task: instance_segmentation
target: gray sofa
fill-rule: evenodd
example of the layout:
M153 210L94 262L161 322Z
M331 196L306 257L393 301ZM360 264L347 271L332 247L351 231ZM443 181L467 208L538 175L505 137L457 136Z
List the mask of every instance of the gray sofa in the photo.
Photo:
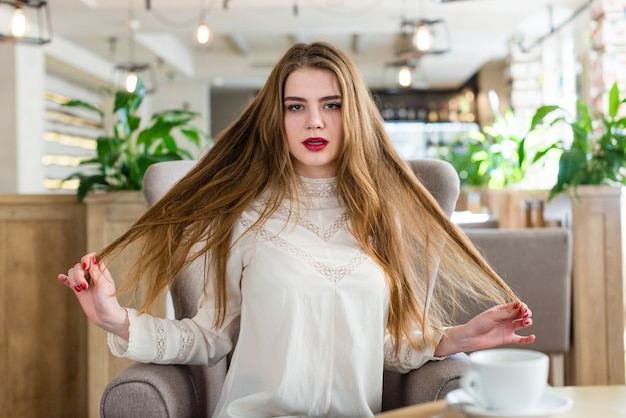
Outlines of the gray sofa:
M466 229L466 234L498 273L529 306L533 312L533 326L518 333L536 335L536 341L527 348L544 352L550 355L550 384L560 386L565 383L564 368L564 355L569 351L571 340L571 265L572 239L571 230L564 228L528 228L524 229ZM458 320L463 322L486 307L468 302L469 313Z
M496 269L534 310L536 324L532 329L538 336L538 341L530 347L551 353L563 353L569 346L569 257L570 235L565 229L551 230L504 231L467 230L468 234ZM228 364L224 360L213 367L176 365L133 364L108 384L101 399L101 416L106 418L159 417L209 417L216 403ZM383 411L442 398L450 391L458 387L458 380L468 367L467 354L461 353L443 360L428 363L419 369L406 374L384 372ZM414 171L448 214L452 214L459 192L459 180L452 166L440 160L421 160L410 162ZM150 167L144 181L147 203L153 202L192 166L192 161L158 163ZM172 289L176 317L188 317L194 315L200 290L193 267L180 276ZM468 301L470 315L484 308ZM558 342L550 343L555 335L559 335ZM555 297L564 302L557 304Z

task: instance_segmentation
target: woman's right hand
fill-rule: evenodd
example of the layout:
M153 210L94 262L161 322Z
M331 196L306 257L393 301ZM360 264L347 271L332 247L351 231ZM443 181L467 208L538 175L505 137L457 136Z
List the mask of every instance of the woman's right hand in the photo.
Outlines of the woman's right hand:
M96 325L125 339L129 340L129 321L127 311L119 303L116 296L115 282L103 262L98 262L95 253L89 253L82 257L80 263L69 269L67 274L59 274L57 277L59 281L72 289L88 319Z

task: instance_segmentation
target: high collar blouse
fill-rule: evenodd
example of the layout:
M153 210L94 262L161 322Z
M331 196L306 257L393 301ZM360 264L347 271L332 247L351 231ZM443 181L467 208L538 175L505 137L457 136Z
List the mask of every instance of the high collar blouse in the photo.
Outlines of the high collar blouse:
M349 220L344 207L336 195L336 179L302 179L301 205L286 203L263 225L248 231L258 218L263 204L262 198L245 211L233 231L233 243L227 266L228 294L226 319L220 328L213 328L215 302L211 287L200 300L198 312L194 318L179 320L155 318L129 309L130 339L128 343L118 337L109 336L109 345L113 354L144 362L169 363L214 364L234 350L214 417L366 417L379 412L381 407L383 368L407 372L433 358L433 347L417 353L405 342L400 343L400 351L396 356L386 329L389 299L383 270L365 253L349 230Z

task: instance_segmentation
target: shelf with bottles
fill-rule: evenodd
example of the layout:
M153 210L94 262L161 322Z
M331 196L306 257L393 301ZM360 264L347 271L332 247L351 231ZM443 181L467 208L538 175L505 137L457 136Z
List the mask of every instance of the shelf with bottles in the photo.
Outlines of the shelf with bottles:
M462 122L472 123L478 120L476 115L477 85L475 77L458 89L452 90L395 89L376 90L372 92L383 117L387 121L417 121L427 123L452 122Z

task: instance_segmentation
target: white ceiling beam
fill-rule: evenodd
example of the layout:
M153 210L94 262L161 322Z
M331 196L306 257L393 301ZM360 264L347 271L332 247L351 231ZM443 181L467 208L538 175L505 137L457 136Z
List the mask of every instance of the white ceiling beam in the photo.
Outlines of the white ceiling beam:
M45 53L51 57L69 66L107 83L111 81L111 74L113 73L114 63L107 60L98 55L67 40L60 36L56 35L53 42L43 46Z
M234 49L240 54L246 56L251 53L251 48L249 44L244 36L240 34L231 34L227 35L227 39L233 49Z
M97 9L98 6L97 1L98 0L81 0L81 2L87 6L92 9Z
M182 41L173 35L168 33L136 33L135 38L139 43L169 64L188 77L193 77L195 73L194 65L191 52Z

